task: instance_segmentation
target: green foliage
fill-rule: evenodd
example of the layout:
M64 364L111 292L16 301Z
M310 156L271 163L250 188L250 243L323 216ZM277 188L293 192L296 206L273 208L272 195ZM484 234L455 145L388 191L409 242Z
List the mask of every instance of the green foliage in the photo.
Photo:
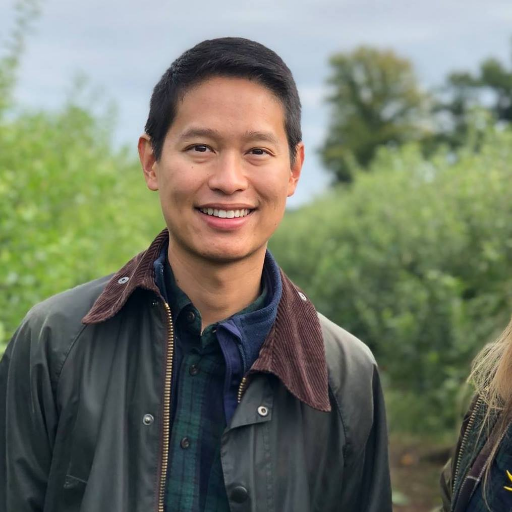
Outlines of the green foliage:
M31 306L50 295L115 270L132 256L136 249L143 250L163 225L156 197L151 198L145 186L140 167L134 158L125 151L115 151L110 144L110 120L93 116L85 109L70 101L59 113L40 112L20 114L16 119L0 121L0 248L0 351L26 312Z
M493 58L489 58L482 63L480 67L480 72L479 83L480 87L489 88L494 92L494 101L493 108L496 118L501 121L512 122L512 69L508 70L501 62Z
M0 60L0 117L8 108L12 106L12 95L15 84L16 73L18 69L25 44L25 38L32 22L38 16L40 0L17 0L14 5L16 12L16 18L13 30L9 33L6 41L2 41L4 48L4 54Z
M454 421L456 395L469 371L469 364L476 351L495 336L508 320L512 306L512 277L509 272L512 255L512 170L512 133L490 130L477 155L471 145L464 147L453 164L453 154L445 152L427 161L417 145L408 145L399 150L384 148L379 151L371 169L378 172L360 174L352 186L338 188L287 217L272 242L272 249L290 277L306 290L319 310L369 344L374 351L399 403L417 403L418 429L442 428ZM405 418L398 412L393 418L395 426ZM401 412L412 411L410 405Z
M136 248L144 249L162 225L158 205L149 199L136 159L125 150L116 150L112 147L113 111L107 108L103 117L92 114L93 109L89 102L84 108L77 99L85 89L84 80L79 80L66 103L59 112L23 112L12 102L16 76L30 24L38 13L39 0L17 0L15 6L17 13L15 25L7 40L4 55L0 62L0 354L16 327L30 307L50 295L115 270L131 256Z
M464 144L472 125L472 112L479 107L479 99L475 80L468 72L455 72L448 75L444 85L440 90L433 105L432 113L437 119L437 129L423 142L429 152L435 150L441 143L455 149Z
M330 60L332 74L328 82L332 90L329 100L332 107L330 125L327 139L321 151L323 160L328 169L332 171L336 181L343 182L352 181L354 165L364 168L368 167L374 156L377 147L386 144L400 145L407 141L418 139L422 132L419 123L426 98L419 88L411 62L398 56L391 51L384 51L366 47L361 47L352 52L336 54Z
M478 70L473 73L466 71L451 72L447 77L444 85L438 92L436 100L433 106L433 113L439 121L433 139L426 143L435 146L439 143L449 144L453 148L459 147L464 141L471 122L472 110L476 107L488 110L497 122L504 124L512 124L512 68L508 67L496 58L488 58L480 63Z
M106 109L103 116L96 115L89 100L84 108L78 100L87 88L83 79L79 79L65 105L57 112L23 112L12 101L18 68L31 22L37 17L40 0L17 0L14 5L17 12L15 25L6 42L4 55L0 62L0 352L29 308L48 296L115 270L133 255L135 248L143 250L163 224L156 198L151 201L135 158L125 150L116 150L112 147L113 109Z
M351 182L360 169L368 170L378 148L387 145L398 146L411 141L420 141L424 155L431 155L444 145L456 150L464 145L469 133L475 128L474 121L475 111L487 111L499 125L509 125L512 121L512 67L495 58L489 58L481 62L476 72L454 71L448 74L443 85L427 95L421 92L411 62L389 51L384 51L368 47L361 47L350 53L339 53L330 58L332 73L327 83L331 86L332 93L328 100L331 106L329 133L320 151L325 166L332 172L335 182Z

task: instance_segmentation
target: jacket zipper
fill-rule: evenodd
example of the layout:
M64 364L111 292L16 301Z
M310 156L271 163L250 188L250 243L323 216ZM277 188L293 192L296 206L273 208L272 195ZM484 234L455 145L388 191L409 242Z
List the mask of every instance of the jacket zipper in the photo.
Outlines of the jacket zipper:
M164 512L165 489L168 467L168 457L170 437L170 418L171 396L172 373L173 365L174 341L174 332L170 307L165 301L164 305L167 315L167 322L168 332L166 358L165 368L164 391L162 429L163 440L162 445L162 457L160 477L158 497L158 512Z
M247 385L247 378L245 375L242 379L238 391L237 401L239 405L240 404L242 397L245 391L245 389Z
M482 399L478 398L469 420L468 424L463 437L457 459L455 470L454 478L452 488L452 492L454 491L460 467L462 455L466 446L470 431L472 427L475 420L478 409Z

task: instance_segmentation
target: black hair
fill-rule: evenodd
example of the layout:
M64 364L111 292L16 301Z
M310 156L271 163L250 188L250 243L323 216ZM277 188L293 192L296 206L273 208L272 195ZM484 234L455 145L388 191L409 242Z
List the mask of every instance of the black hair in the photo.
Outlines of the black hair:
M203 41L185 52L171 64L154 88L150 102L150 110L144 130L150 138L156 160L160 159L163 145L166 135L176 115L178 101L192 87L212 77L226 77L245 78L256 81L271 91L281 102L285 111L285 126L290 154L290 161L294 162L297 144L302 141L301 124L301 105L296 85L291 72L282 59L273 51L261 44L244 38L227 37Z

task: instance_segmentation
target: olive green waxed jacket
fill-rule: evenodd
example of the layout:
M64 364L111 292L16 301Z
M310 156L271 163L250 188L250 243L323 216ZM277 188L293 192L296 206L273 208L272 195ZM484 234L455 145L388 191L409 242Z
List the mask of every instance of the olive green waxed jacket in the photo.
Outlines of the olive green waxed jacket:
M172 361L168 308L149 278L151 263L161 243L126 264L117 274L88 283L48 299L31 310L15 334L0 364L0 512L162 512L169 433L167 397ZM240 387L240 403L222 438L221 459L231 512L391 512L385 412L376 364L367 346L316 312L309 301L283 274L283 293L275 325L261 351L260 356Z

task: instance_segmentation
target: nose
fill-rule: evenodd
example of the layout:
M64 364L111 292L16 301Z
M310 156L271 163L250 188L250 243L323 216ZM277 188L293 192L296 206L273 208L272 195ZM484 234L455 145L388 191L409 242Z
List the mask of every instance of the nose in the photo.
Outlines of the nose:
M223 155L223 157L218 159L217 164L210 176L208 184L211 189L227 195L231 195L237 192L247 189L248 183L243 167L243 163L240 157L233 153L227 153Z

